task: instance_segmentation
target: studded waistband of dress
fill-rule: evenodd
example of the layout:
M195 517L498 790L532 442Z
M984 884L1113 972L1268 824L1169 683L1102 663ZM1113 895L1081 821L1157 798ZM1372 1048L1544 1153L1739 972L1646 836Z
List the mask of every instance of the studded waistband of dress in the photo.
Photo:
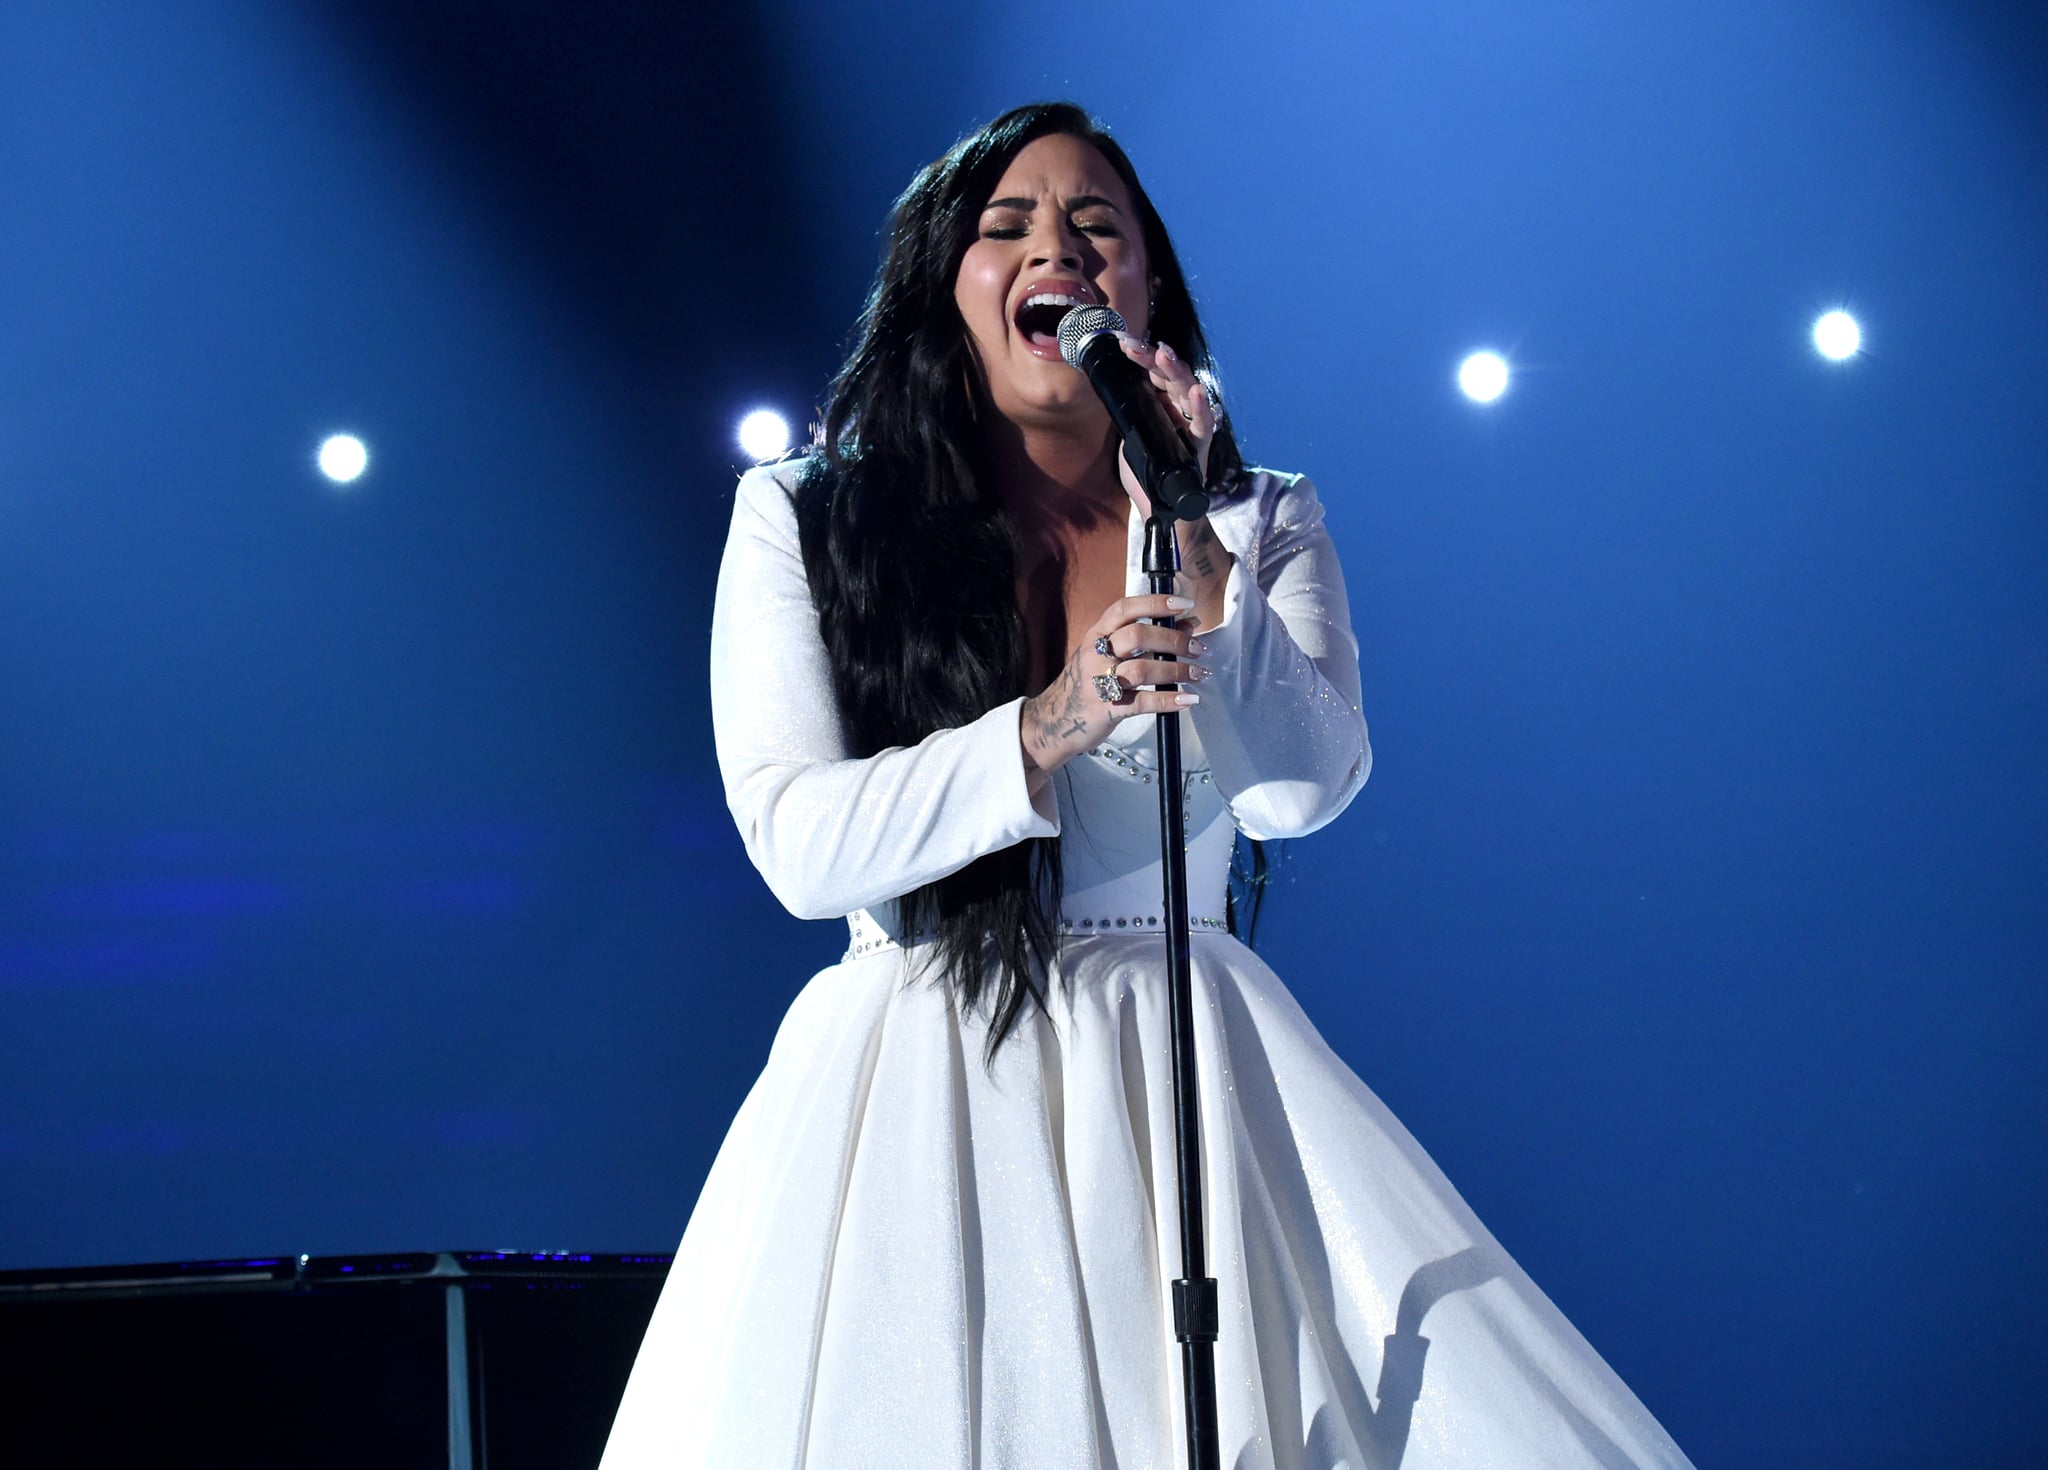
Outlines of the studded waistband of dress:
M1063 937L1109 937L1165 933L1163 917L1155 913L1147 915L1101 915L1061 916L1056 928ZM907 948L930 941L936 936L928 930L898 937L889 935L871 924L856 926L860 933L849 945L843 958L849 959L890 949ZM1190 933L1229 933L1228 921L1219 916L1200 915L1189 918Z

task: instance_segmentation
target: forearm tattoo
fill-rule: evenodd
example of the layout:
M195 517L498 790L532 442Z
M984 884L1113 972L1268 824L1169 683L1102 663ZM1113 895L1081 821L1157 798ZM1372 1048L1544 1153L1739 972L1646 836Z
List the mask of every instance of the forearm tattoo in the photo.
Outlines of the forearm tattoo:
M1052 755L1062 742L1085 732L1087 725L1083 717L1083 688L1071 658L1058 678L1042 693L1027 702L1026 711L1034 754Z

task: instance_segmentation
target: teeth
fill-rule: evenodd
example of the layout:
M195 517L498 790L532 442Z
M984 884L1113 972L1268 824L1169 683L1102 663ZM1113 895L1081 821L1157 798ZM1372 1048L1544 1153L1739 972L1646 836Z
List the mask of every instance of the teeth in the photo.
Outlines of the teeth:
M1087 303L1076 297L1061 293L1036 293L1027 298L1021 307L1026 308L1038 306L1047 306L1077 307Z

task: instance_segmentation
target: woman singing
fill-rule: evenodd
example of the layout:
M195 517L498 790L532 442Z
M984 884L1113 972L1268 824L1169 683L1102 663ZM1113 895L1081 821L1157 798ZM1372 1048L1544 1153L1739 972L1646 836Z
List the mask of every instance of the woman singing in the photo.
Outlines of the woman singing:
M1153 723L1180 712L1210 1260L1222 1291L1217 1371L1223 1463L1234 1468L1685 1465L1652 1417L1487 1233L1414 1140L1326 1046L1279 981L1232 932L1256 903L1228 896L1236 840L1300 837L1335 819L1365 781L1371 761L1343 577L1309 481L1244 465L1207 375L1208 349L1172 243L1122 150L1080 109L1044 104L1006 113L921 172L895 206L886 257L811 450L741 479L711 629L715 740L730 809L765 881L796 916L848 919L850 948L796 998L707 1178L639 1356L607 1449L607 1468L1172 1467L1186 1462L1168 1284L1179 1274ZM1180 528L1184 597L1137 595L1142 494L1090 383L1059 357L1058 320L1076 304L1109 305L1129 324L1124 350L1142 366L1205 469L1211 513Z

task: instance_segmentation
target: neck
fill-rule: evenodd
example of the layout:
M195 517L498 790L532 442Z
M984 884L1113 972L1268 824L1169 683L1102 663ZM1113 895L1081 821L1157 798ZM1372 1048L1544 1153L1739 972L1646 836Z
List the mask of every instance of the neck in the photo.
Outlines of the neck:
M1054 539L1096 526L1111 516L1121 525L1130 504L1120 481L1114 433L1043 429L1015 423L996 413L984 416L982 472L1027 541Z

